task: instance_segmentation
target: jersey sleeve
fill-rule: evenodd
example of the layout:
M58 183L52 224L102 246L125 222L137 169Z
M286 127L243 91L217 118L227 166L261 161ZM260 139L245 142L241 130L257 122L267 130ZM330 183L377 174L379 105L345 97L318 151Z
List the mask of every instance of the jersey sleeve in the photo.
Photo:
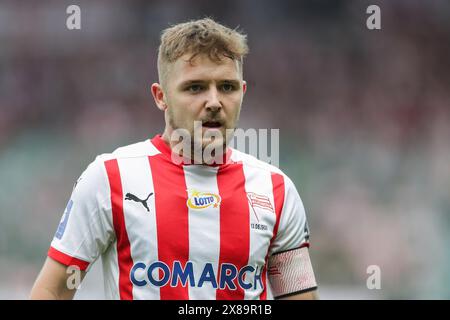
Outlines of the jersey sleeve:
M269 250L269 256L267 268L269 281L273 294L276 299L315 290L317 285L309 254L309 230L304 207L301 199L292 181L285 175L285 196L283 206L279 220L278 230Z
M103 161L97 158L82 174L75 185L71 196L50 246L48 253L49 257L67 266L74 265L78 267L82 270L86 270L107 248L112 240L114 234L112 225L111 216L110 193Z
M277 233L269 251L269 255L302 247L309 247L309 228L303 203L295 186L289 177L285 176L284 178L285 184L284 201L282 209Z

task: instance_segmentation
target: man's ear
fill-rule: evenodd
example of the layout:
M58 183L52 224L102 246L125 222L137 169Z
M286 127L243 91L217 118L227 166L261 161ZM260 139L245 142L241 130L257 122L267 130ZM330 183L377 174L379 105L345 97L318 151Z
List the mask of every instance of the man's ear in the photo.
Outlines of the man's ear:
M163 90L160 84L158 83L153 83L151 86L151 91L154 99L157 106L161 111L165 111L167 108L167 106L165 102L165 98Z
M245 94L247 89L247 85L246 81L243 81L243 93Z

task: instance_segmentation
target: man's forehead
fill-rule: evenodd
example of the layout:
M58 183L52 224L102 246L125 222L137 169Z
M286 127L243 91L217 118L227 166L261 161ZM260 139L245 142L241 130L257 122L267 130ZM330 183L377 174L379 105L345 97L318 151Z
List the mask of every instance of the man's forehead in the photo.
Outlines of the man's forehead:
M171 67L171 71L177 78L177 83L180 79L182 81L193 78L213 78L236 79L240 79L241 77L238 62L227 57L223 57L220 61L214 61L204 54L199 54L193 57L192 54L186 54L176 60Z

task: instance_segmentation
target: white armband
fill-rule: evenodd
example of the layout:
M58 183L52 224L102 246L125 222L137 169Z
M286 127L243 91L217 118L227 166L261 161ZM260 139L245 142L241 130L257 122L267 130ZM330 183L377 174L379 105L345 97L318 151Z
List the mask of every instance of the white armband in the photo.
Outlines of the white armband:
M307 247L303 247L279 253L276 253L269 258L268 267L268 276L273 292L273 297L278 298L309 291L316 289L317 285L314 274L309 255L309 251Z

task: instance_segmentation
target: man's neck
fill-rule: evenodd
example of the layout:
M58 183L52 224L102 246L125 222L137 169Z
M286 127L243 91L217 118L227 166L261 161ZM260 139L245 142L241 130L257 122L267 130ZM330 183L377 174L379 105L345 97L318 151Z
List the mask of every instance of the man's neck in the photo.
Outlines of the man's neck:
M166 144L170 149L174 155L183 158L185 158L187 162L194 164L202 164L207 165L213 163L222 164L226 162L227 147L222 148L217 156L209 157L209 159L205 159L204 151L201 146L195 149L192 143L186 145L181 148L180 147L174 148L183 142L182 141L172 140L171 137L173 130L169 128L166 128L163 133L161 137ZM182 151L186 148L190 148L190 155L185 157ZM201 153L199 154L196 157L196 153ZM192 142L192 136L190 141Z

